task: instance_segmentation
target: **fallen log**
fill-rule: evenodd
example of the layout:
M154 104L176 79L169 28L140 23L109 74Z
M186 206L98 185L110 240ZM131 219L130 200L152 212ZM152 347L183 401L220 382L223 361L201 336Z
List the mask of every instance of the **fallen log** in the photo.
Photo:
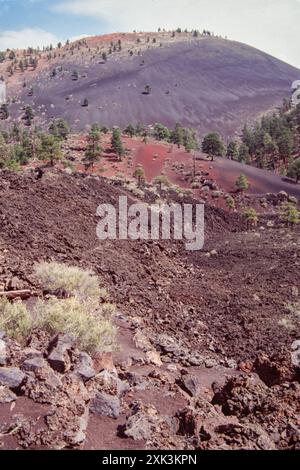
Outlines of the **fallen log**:
M16 290L14 291L0 291L0 299L1 297L5 297L9 300L12 300L17 298L21 298L22 300L29 299L27 298L31 297L31 291L29 290Z

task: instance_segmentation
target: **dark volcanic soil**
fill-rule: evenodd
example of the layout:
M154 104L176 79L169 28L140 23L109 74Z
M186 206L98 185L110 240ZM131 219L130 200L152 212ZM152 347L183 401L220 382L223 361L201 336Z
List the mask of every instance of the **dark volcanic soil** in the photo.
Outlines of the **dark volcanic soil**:
M57 65L62 65L63 71L51 78L49 70L45 70L32 80L28 75L28 87L22 90L21 100L11 107L15 114L21 117L20 105L31 104L42 121L55 117L62 117L68 120L74 129L82 130L95 121L108 126L118 125L123 127L131 123L151 124L161 122L169 126L174 126L176 122L197 129L199 135L212 130L219 131L225 136L234 134L241 124L281 104L283 98L290 95L290 87L293 80L300 78L298 70L260 51L242 44L217 38L188 39L182 42L177 37L174 43L167 43L160 47L143 49L141 55L129 57L123 52L121 56L117 54L111 55L106 63L102 63L100 53L95 50L93 57L86 51L80 59L57 59ZM152 91L150 95L142 94L146 85L151 85ZM79 81L72 81L72 74L75 69L80 75ZM34 96L27 96L29 84L33 84ZM85 108L80 105L86 97L89 101L89 106Z
M38 181L30 174L0 173L0 284L6 285L11 278L17 278L19 288L28 288L37 294L41 292L32 271L35 261L51 259L92 269L98 274L102 284L107 287L118 310L116 321L119 328L119 349L113 356L119 379L129 382L130 386L123 398L121 412L116 420L92 414L88 422L84 448L97 449L165 448L170 449L262 449L299 448L299 369L291 365L291 345L299 336L299 229L291 231L277 224L272 229L267 226L268 217L263 217L255 231L245 231L245 223L240 215L228 213L206 205L206 239L203 251L187 253L181 243L164 242L100 241L96 238L96 209L99 203L116 202L123 189L100 178L67 175L57 171L49 171ZM4 448L37 447L60 448L75 440L74 431L88 401L89 384L80 387L71 372L61 376L62 386L44 402L44 394L50 393L42 388L38 403L51 403L51 410L41 407L29 418L32 403L25 399L15 408L7 404L0 405ZM145 439L125 438L125 432L132 432L136 425L145 433ZM22 392L31 397L37 379L32 376ZM18 352L10 360L10 365L19 366ZM61 437L61 423L68 439ZM43 352L49 338L43 338ZM22 402L24 406L23 416L19 416Z
M168 332L175 336L187 346L197 351L204 351L211 341L228 355L237 359L253 358L259 351L273 352L283 345L290 345L294 333L277 324L285 316L287 304L293 302L292 291L298 285L299 255L298 232L265 228L256 232L245 232L245 223L239 215L226 213L220 210L206 205L206 241L203 251L187 252L182 245L177 243L117 241L100 242L96 236L96 209L99 203L117 203L121 191L100 179L79 177L49 172L39 182L29 175L14 175L6 172L1 175L0 238L2 273L0 280L14 275L21 277L26 285L36 285L32 275L33 265L38 260L54 259L92 268L99 274L111 292L113 299L123 311L134 316L141 316L153 332ZM200 325L204 321L210 334L204 335ZM210 250L216 250L216 254L210 255Z

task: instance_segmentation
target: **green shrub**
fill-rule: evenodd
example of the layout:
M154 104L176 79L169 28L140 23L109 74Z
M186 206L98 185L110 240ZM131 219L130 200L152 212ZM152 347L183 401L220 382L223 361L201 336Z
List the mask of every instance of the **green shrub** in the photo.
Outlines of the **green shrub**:
M292 226L298 224L300 221L300 213L297 208L294 204L290 202L285 202L287 203L282 204L280 208L280 214L281 218L287 225L291 225Z
M78 348L87 352L93 355L114 349L115 335L115 329L107 315L107 311L101 308L92 310L89 303L82 302L79 298L75 297L64 299L58 299L53 297L46 301L40 299L36 305L34 315L36 319L35 325L51 334L64 333L71 335L75 340ZM112 306L110 313L114 310Z
M8 337L17 341L24 344L24 341L27 337L32 327L32 320L30 315L25 305L20 301L14 303L10 303L7 299L0 299L0 330L4 331Z
M248 223L253 225L256 226L258 221L258 216L256 210L253 208L247 208L245 209L244 210L244 216L245 216Z

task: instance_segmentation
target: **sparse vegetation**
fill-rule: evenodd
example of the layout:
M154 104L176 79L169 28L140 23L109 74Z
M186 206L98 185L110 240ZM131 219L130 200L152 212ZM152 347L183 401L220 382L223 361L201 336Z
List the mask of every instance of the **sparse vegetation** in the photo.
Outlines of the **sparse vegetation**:
M97 161L100 159L102 150L100 145L101 141L101 135L99 127L97 124L93 124L87 138L88 143L87 148L85 154L85 158L84 160L86 168L90 167L91 166Z
M289 176L295 179L296 183L298 183L300 179L300 157L297 157L290 165L288 171L288 176Z
M244 174L240 174L240 175L236 181L235 185L238 190L242 192L248 189L249 187L249 183L247 178Z
M290 202L287 202L281 205L280 211L281 219L289 226L293 226L299 223L300 223L300 213L297 208L296 205Z
M219 134L214 132L212 133L206 134L202 142L202 152L207 154L211 159L213 162L214 156L223 156L224 154L224 145Z
M232 196L228 196L226 199L226 204L229 210L231 210L235 209L235 201L233 197Z
M253 208L246 208L244 211L244 215L246 219L248 226L253 226L254 228L257 224L258 220L258 216L256 210Z
M144 170L141 166L137 166L137 168L136 168L133 176L137 179L138 187L141 187L145 180L145 174Z
M60 142L54 135L50 134L42 134L41 137L39 149L39 155L40 159L45 160L50 160L51 165L54 166L55 162L61 159L62 155Z
M101 308L92 310L88 303L82 301L76 297L65 299L58 299L53 297L48 300L39 300L35 308L36 326L52 334L61 333L66 333L73 337L76 341L77 347L93 355L113 349L115 337L115 329L110 321L107 317L107 310L105 310L105 315L102 315Z
M159 175L153 179L153 184L159 186L159 188L161 191L163 186L168 187L170 187L171 184L167 176L163 175Z
M32 327L32 320L30 315L27 310L26 306L21 301L17 301L13 303L4 298L0 298L0 330L4 331L8 337L17 341L23 344L29 333Z
M98 300L101 294L97 277L89 271L83 270L75 266L69 266L55 262L42 262L35 266L35 273L39 280L44 290L45 290L53 294L58 292L63 295L69 296L76 295L85 300L90 299Z
M114 128L113 131L111 142L111 144L112 148L120 160L121 160L122 156L124 156L125 152L125 151L121 138L121 132L119 128Z

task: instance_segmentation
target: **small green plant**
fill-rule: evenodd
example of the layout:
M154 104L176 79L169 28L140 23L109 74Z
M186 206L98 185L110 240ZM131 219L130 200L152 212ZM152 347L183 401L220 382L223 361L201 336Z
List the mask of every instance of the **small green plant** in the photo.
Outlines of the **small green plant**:
M166 175L158 175L160 176L156 176L153 180L153 184L159 186L160 190L162 189L162 186L170 187L170 182Z
M246 218L248 224L254 226L256 226L258 221L258 216L256 210L253 208L247 208L244 210L244 214Z
M142 185L145 181L145 173L143 167L139 166L137 166L135 170L133 175L137 180L138 187L141 187Z
M229 210L231 210L235 209L235 201L233 197L232 196L228 196L226 199L226 204Z
M281 205L280 211L281 219L288 225L294 226L300 222L300 214L297 208L294 204L290 202L287 202Z
M5 299L0 299L0 330L4 331L7 335L9 337L21 343L23 343L30 331L32 327L32 322L31 317L27 310L26 306L20 301L12 303Z
M235 185L239 191L243 191L248 189L249 187L249 183L247 177L243 174L241 174L236 181Z

